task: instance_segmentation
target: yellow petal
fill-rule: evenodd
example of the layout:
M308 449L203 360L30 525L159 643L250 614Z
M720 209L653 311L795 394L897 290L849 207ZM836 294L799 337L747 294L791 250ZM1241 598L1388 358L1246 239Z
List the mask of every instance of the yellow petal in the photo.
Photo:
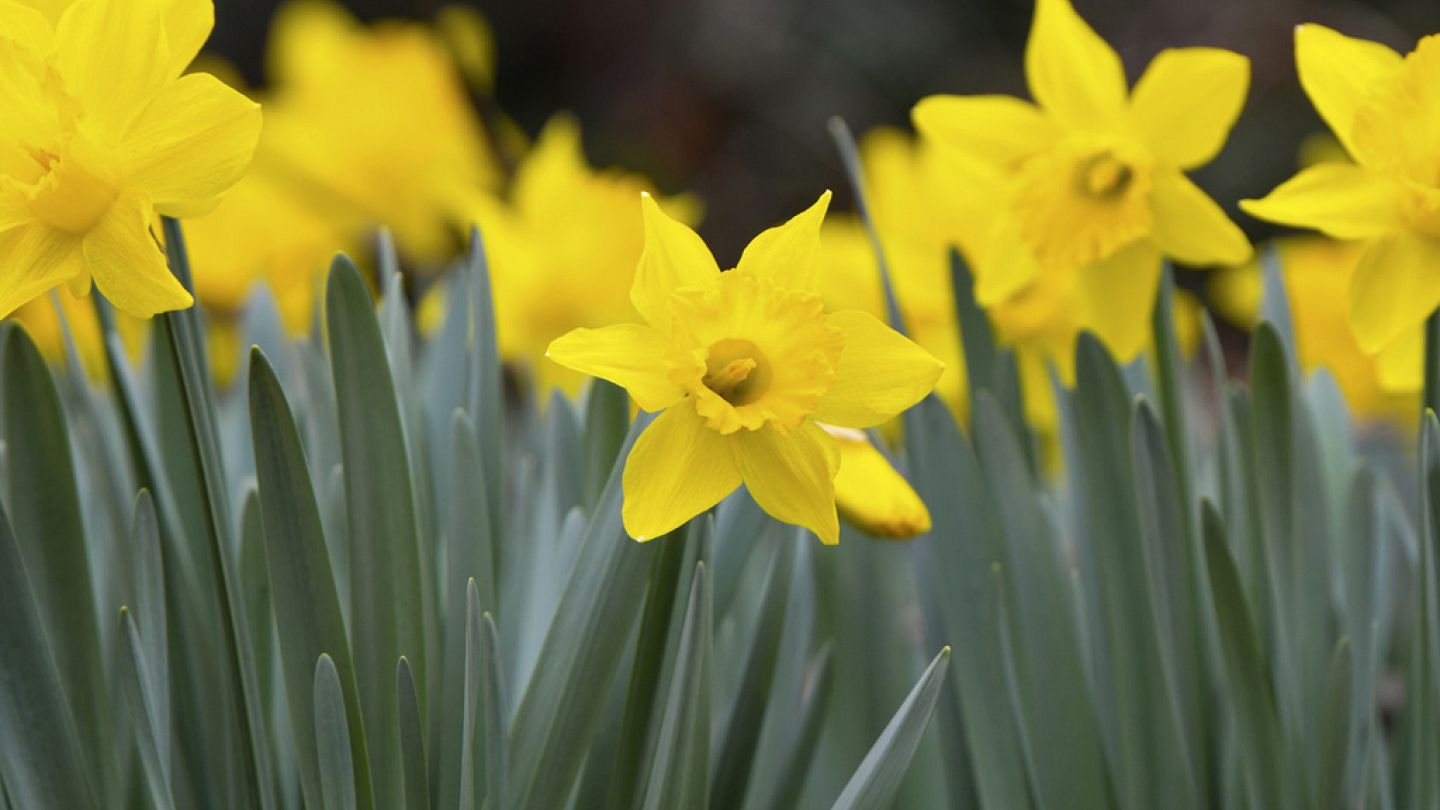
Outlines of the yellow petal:
M210 212L219 201L219 195L243 177L251 163L261 131L261 107L208 74L190 74L171 83L158 93L130 127L123 147L131 182L150 196L156 209L163 215L181 217L197 216Z
M1002 216L993 223L984 258L975 268L975 295L981 306L990 306L1010 299L1033 281L1039 273L1039 263L1031 247L1022 237L1018 220L1010 216Z
M1435 271L1440 265L1440 241L1409 232L1400 232L1372 240L1363 251L1351 281L1350 300L1351 321L1357 340L1364 352L1374 354L1403 334L1416 328L1440 305L1440 274Z
M1160 275L1160 255L1155 246L1147 240L1139 240L1105 259L1080 269L1078 289L1084 315L1084 326L1101 338L1119 362L1126 363L1133 359L1148 342L1150 322Z
M853 428L866 428L880 424L916 403L932 390L945 366L921 347L868 314L858 310L845 310L827 316L828 324L844 333L844 344L835 371L835 382L818 403L816 418L823 422Z
M911 112L912 121L920 134L935 144L1006 169L1025 157L1043 149L1057 135L1053 123L1033 104L1010 96L990 95L971 96L937 95L922 99Z
M827 432L834 438L840 452L840 466L835 478L835 496L839 514L849 522L872 536L890 539L908 539L931 529L931 517L924 503L903 476L898 473L880 451L859 431L827 428Z
M1178 171L1162 171L1155 174L1151 202L1154 212L1153 239L1164 254L1182 263L1200 266L1239 264L1251 256L1251 247L1245 235L1207 194Z
M13 229L0 236L0 261L7 270L0 274L0 318L7 317L19 307L78 274L82 262L79 237L37 223Z
M1297 227L1312 228L1339 239L1369 238L1390 231L1401 226L1401 206L1404 190L1399 181L1352 164L1326 163L1306 168L1259 200L1242 200L1239 205L1247 213L1258 218Z
M1038 0L1033 22L1025 53L1025 72L1032 96L1043 108L1065 124L1089 130L1102 128L1123 112L1127 93L1127 86L1122 64L1117 54L1075 11L1069 0Z
M717 503L741 484L741 476L731 443L718 433L707 428L691 406L686 403L666 410L640 435L627 458L623 475L623 498L622 517L627 533L636 540L645 541L666 534Z
M214 27L214 9L213 0L162 0L162 16L169 52L169 72L171 77L177 77L189 67L209 37Z
M619 324L596 329L576 329L552 341L546 355L556 363L571 369L608 380L625 388L644 410L653 412L667 408L683 397L683 390L668 379L664 359L670 348L664 335L652 327L636 324Z
M62 14L55 33L56 60L67 91L80 100L88 119L100 132L117 132L129 122L169 78L169 57L158 0L78 0Z
M1404 331L1376 355L1375 360L1379 385L1386 393L1399 394L1417 394L1423 389L1424 353L1424 328L1413 328Z
M1297 26L1295 33L1295 51L1300 82L1318 112L1352 156L1361 159L1354 148L1353 135L1356 114L1370 94L1398 75L1402 65L1401 55L1379 43L1346 36L1326 27L1312 23Z
M170 272L163 253L149 231L147 211L134 199L120 198L111 208L83 237L84 267L103 294L119 309L137 317L148 318L158 313L190 307L193 298Z
M21 43L42 53L49 50L52 37L52 25L43 13L37 9L12 0L0 0L0 37Z
M642 192L642 207L645 236L645 244L631 288L631 300L637 311L652 325L663 326L667 325L666 304L672 291L680 287L705 286L716 282L720 271L711 253L699 236L690 228L665 214L651 195Z
M1250 77L1249 59L1241 55L1224 49L1194 47L1162 50L1150 64L1136 85L1130 104L1131 121L1141 138L1158 159L1171 166L1187 169L1208 163L1221 149L1244 104Z
M781 225L770 228L757 235L746 247L737 266L738 271L751 273L768 278L781 288L809 292L818 292L820 277L820 230L832 193L826 190L812 206Z
M834 480L839 464L838 452L833 439L813 422L809 422L786 436L769 426L755 431L743 430L731 435L743 479L750 493L763 510L778 520L808 528L827 544L838 544L838 520L835 504Z

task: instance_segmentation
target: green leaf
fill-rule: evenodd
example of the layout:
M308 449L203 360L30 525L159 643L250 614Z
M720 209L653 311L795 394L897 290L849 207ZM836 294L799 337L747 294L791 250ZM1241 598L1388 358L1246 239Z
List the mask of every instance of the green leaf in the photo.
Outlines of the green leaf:
M482 723L485 743L484 752L486 799L483 806L488 810L501 810L509 806L509 772L507 738L508 699L505 685L498 632L493 617L487 612L481 618L480 655L484 666Z
M817 749L823 725L832 705L831 696L833 689L832 647L827 643L800 671L810 681L798 693L798 719L788 746L782 748L782 756L774 765L773 772L781 777L774 784L773 792L758 792L753 790L747 798L746 807L758 810L786 810L797 806ZM752 779L752 787L758 782Z
M353 766L355 760L350 747L350 735L346 713L346 699L337 670L330 656L322 653L318 658L314 669L313 692L315 743L322 786L320 806L328 810L353 810L357 807L356 782Z
M93 783L80 744L73 715L66 700L59 673L20 550L5 509L0 506L0 730L0 773L4 787L19 808L58 807L79 810L99 807Z
M975 298L973 275L959 249L952 247L948 252L951 282L955 300L957 321L960 329L969 401L973 404L978 398L981 391L988 391L1001 403L1008 427L1014 431L1032 472L1036 469L1035 453L1024 418L1024 409L1014 352L998 346L989 318Z
M831 810L882 810L891 806L906 771L932 715L943 684L951 652L946 646L930 664L855 772L833 805Z
M646 810L664 810L677 807L703 809L709 806L709 770L712 598L704 561L696 564L685 619L664 709L660 715L657 743L642 807Z
M600 495L624 441L630 420L630 401L627 392L617 385L597 378L590 384L585 401L584 428L582 439L582 503L587 508L593 507Z
M364 728L372 741L371 768L377 806L397 806L402 800L398 722L393 682L395 662L404 655L410 662L418 684L426 684L424 611L417 517L408 465L395 462L408 458L401 416L376 315L367 287L350 260L342 255L335 259L326 293L327 324L339 418L351 552L351 625L357 643L354 652Z
M324 653L335 671L354 722L347 724L353 737L346 749L357 753L355 794L362 807L373 807L366 728L346 631L313 488L291 411L280 384L264 355L257 348L251 355L249 392L252 433L263 519L266 554L287 697L302 789L308 805L319 805L323 778L314 736L306 732L316 711L311 702L315 686L315 660ZM387 763L376 763L375 768L387 767Z
M503 377L499 358L496 321L488 260L480 230L476 227L471 229L469 254L466 261L469 278L470 325L470 384L468 412L475 420L481 451L482 468L489 471L501 471L504 457L504 400ZM492 474L486 480L488 503L496 506L490 515L493 536L500 537L503 523L499 508L503 495L500 475Z
M3 419L7 493L14 534L27 569L66 694L75 715L87 756L106 793L119 789L108 784L114 776L112 764L110 690L105 682L87 542L64 412L50 370L26 331L18 327L7 330L3 340L3 383L0 387L0 415Z
M146 648L128 608L122 607L120 611L121 638L119 675L135 733L139 756L152 804L157 808L175 808L167 774L168 764L162 756L159 740L164 733L162 710L149 685L153 680L146 659Z
M405 807L409 810L427 810L431 807L423 725L421 719L415 682L407 659L402 657L397 664L397 695L401 744L403 778L405 795Z
M171 763L171 708L170 659L168 640L169 621L165 600L165 574L158 522L152 498L147 490L141 490L136 498L130 539L133 551L134 607L139 623L146 628L139 652L143 655L146 677L142 682L146 691L148 713L153 715L153 732L158 763L168 786Z

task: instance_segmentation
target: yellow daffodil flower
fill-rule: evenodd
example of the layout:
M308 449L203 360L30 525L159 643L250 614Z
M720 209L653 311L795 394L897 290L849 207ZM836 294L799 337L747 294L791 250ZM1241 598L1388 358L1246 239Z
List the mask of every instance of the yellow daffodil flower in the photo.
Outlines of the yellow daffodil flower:
M261 127L260 107L205 73L181 75L208 36L214 20L209 0L77 0L69 2L0 3L0 90L7 116L0 137L0 263L0 317L62 283L77 295L87 292L92 281L118 308L141 317L189 306L192 298L173 276L149 228L157 215L188 217L208 212L248 168Z
M1314 229L1336 239L1355 240L1363 245L1349 288L1349 318L1362 351L1373 354L1408 336L1440 303L1440 141L1440 36L1427 36L1404 58L1384 45L1346 36L1320 25L1306 24L1295 29L1296 64L1305 93L1355 163L1325 162L1305 169L1261 199L1243 201L1242 208L1252 215L1283 224Z
M826 314L819 294L821 279L820 227L830 198L828 191L810 208L784 224L761 233L746 247L736 268L723 274L706 245L690 228L666 216L648 194L642 197L646 243L631 287L631 301L645 322L575 330L551 343L548 356L564 366L623 385L644 410L661 412L629 451L623 477L623 519L627 532L639 541L663 535L713 505L744 483L761 508L777 519L811 529L825 544L839 542L834 483L840 457L834 440L818 423L861 429L884 423L932 390L943 369L941 362L873 317L855 309Z
M503 359L529 367L542 394L556 386L575 395L586 376L542 359L551 341L571 330L638 319L629 299L630 283L644 246L644 228L634 199L653 186L645 178L615 170L594 171L586 162L577 121L568 115L553 117L518 167L507 195L478 198L473 219L479 223L489 261L498 321L499 348ZM689 196L664 200L665 209L689 226L698 220L699 204Z
M92 303L88 297L75 298L63 285L24 304L12 314L11 318L24 326L43 355L53 363L62 362L65 357L65 339L61 316L75 344L78 359L86 375L95 380L104 380L108 372L102 334ZM130 316L118 310L115 318L117 330L130 360L138 363L142 357L149 321Z
M861 431L821 425L834 440L840 455L839 470L835 478L835 497L839 513L848 522L870 535L885 539L908 539L928 531L931 527L930 514L917 493Z
M1163 256L1191 266L1228 265L1245 261L1251 249L1244 235L1185 173L1210 161L1219 151L1243 104L1249 80L1249 60L1232 52L1206 47L1161 51L1130 91L1118 55L1077 14L1068 0L1039 0L1025 54L1025 71L1034 103L1003 96L931 96L918 103L912 117L923 137L945 149L953 160L951 180L991 208L987 233L969 249L977 280L977 298L989 309L1038 286L1057 285L1079 327L1094 330L1123 362L1144 348Z
M466 84L441 36L422 24L392 21L364 27L339 5L328 0L295 0L282 8L273 23L268 55L272 94L266 131L282 181L309 198L311 210L324 211L331 220L347 222L353 231L381 226L390 227L402 252L423 265L435 265L450 258L467 223L469 201L477 191L497 188L504 177L466 88ZM486 54L469 52L467 61L488 61Z
M1347 325L1350 302L1350 289L1365 247L1361 242L1334 240L1314 234L1278 239L1272 244L1278 255L1289 304L1298 362L1307 373L1324 366L1332 373L1356 418L1369 421L1381 420L1411 428L1418 405L1423 338L1421 328L1416 323L1376 356L1365 352ZM1251 329L1259 319L1263 279L1258 261L1241 266L1220 271L1212 277L1209 294L1218 313L1240 326Z

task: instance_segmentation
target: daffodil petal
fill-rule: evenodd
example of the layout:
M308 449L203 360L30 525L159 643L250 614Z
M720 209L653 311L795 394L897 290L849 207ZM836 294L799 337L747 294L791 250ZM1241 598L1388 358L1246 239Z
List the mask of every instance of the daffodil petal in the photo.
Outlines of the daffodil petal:
M872 536L890 539L908 539L931 529L931 518L927 508L916 492L862 432L828 428L840 451L840 466L835 478L835 495L838 512L849 522Z
M1362 39L1349 37L1324 26L1311 23L1297 26L1295 33L1295 53L1300 82L1321 117L1354 158L1363 159L1356 152L1353 139L1356 114L1369 95L1400 74L1403 60L1400 55L1385 45Z
M827 190L807 209L781 225L770 228L757 235L745 248L736 269L741 272L752 273L769 279L781 288L807 292L818 292L820 279L820 231L831 197L831 192Z
M1097 335L1122 364L1131 361L1147 343L1151 318L1160 276L1161 257L1156 247L1147 240L1140 240L1120 250L1103 260L1090 264L1080 270L1078 289L1084 315L1084 326Z
M1032 249L1021 235L1018 222L1014 217L1002 216L993 224L983 259L975 268L975 293L977 301L983 306L991 306L1011 298L1032 282L1039 273L1039 263Z
M596 329L576 329L552 341L546 355L553 361L570 369L608 380L625 388L643 410L654 412L664 409L680 400L685 394L680 387L668 379L663 359L670 349L664 334L651 327L637 324L619 324Z
M1396 394L1415 394L1422 390L1423 384L1424 330L1420 328L1410 328L1400 333L1393 341L1378 352L1375 358L1377 375L1381 389L1387 393Z
M142 206L135 201L122 198L84 235L83 244L85 268L106 298L118 308L136 317L147 318L161 312L183 309L193 304L193 298L170 272L164 254L148 230L148 219Z
M1240 264L1250 257L1252 250L1246 236L1205 192L1178 171L1155 173L1151 202L1154 213L1153 238L1164 254L1182 263L1203 266Z
M168 46L170 75L175 78L182 74L194 60L212 32L214 25L214 0L162 0L162 16Z
M17 184L7 179L0 179L0 234L31 221L33 217L23 191L19 189Z
M1250 77L1249 59L1241 55L1224 49L1196 47L1163 50L1152 61L1136 85L1130 104L1130 117L1141 138L1158 159L1171 166L1187 169L1208 163L1221 149L1244 104Z
M250 165L261 133L261 107L208 74L189 74L166 86L134 121L124 142L130 181L150 197L159 214L187 218L210 212L219 201L219 195L241 179Z
M666 534L717 503L740 485L742 478L731 443L727 438L705 426L703 421L687 403L665 410L640 435L626 460L622 481L623 492L622 519L627 532L635 540L644 541Z
M1127 86L1122 64L1117 54L1076 12L1069 0L1038 0L1025 53L1025 72L1032 96L1048 112L1067 125L1088 129L1103 127L1123 112L1127 94Z
M681 287L704 286L716 283L720 270L707 246L691 228L665 214L650 194L642 194L642 208L645 236L645 244L631 288L631 300L636 309L651 325L667 326L666 304L672 291Z
M82 260L79 239L73 235L38 224L34 224L13 229L0 236L0 258L7 270L0 274L0 318L7 317L19 307L66 281L78 273Z
M1410 232L1399 232L1372 240L1363 251L1351 281L1350 300L1351 320L1357 340L1364 352L1375 354L1408 330L1418 327L1440 304L1440 274L1435 271L1440 265L1440 241Z
M918 402L933 389L945 366L921 347L868 314L859 310L845 310L827 315L828 324L844 334L844 345L835 368L835 381L819 402L815 416L819 421L844 427L865 428L878 425Z
M17 42L43 53L49 50L52 37L52 25L39 10L12 0L0 0L0 37Z
M1008 170L1019 160L1044 148L1057 134L1055 126L1035 105L1021 99L999 95L960 96L954 95L935 95L923 99L912 109L911 118L918 132L934 144Z
M95 120L101 130L115 131L126 125L169 79L169 54L158 0L77 0L62 13L55 34L55 57L67 91L81 101L87 116Z
M838 544L838 518L836 513L834 480L839 464L839 456L833 439L813 422L806 422L801 428L787 435L769 427L754 431L742 430L732 436L741 473L750 493L761 508L777 520L801 526L814 532L824 544Z
M1239 205L1246 213L1261 219L1297 227L1312 228L1339 239L1361 239L1386 233L1401 226L1401 206L1404 190L1399 181L1352 164L1324 163L1306 168L1259 200L1242 200Z

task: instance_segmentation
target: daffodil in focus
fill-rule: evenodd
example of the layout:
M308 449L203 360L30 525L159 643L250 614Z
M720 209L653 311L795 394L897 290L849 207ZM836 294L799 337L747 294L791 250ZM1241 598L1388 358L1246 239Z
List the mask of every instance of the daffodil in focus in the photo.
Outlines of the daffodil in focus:
M88 292L92 281L118 308L141 317L190 306L192 297L172 275L150 228L157 216L190 217L208 212L248 168L261 128L260 107L206 73L183 75L214 25L210 0L78 0L0 6L0 92L7 120L0 141L0 289L0 317L62 283L76 296Z
M433 266L450 258L468 221L470 201L478 191L498 189L504 176L461 74L441 35L419 23L388 20L365 27L338 4L327 0L294 0L280 9L273 23L267 62L272 91L268 106L267 139L278 178L332 220L346 222L352 233L383 226L391 229L402 252L420 264ZM474 71L491 60L482 41L463 56Z
M871 442L862 431L823 426L835 442L840 454L840 467L835 479L835 496L839 513L845 520L871 536L887 539L907 539L931 530L931 519L928 510L916 492Z
M1262 199L1242 202L1242 208L1254 216L1289 225L1314 229L1334 238L1362 244L1349 288L1349 319L1361 349L1372 355L1409 336L1440 303L1440 163L1440 36L1427 36L1405 57L1381 44L1349 37L1319 25L1307 24L1295 29L1296 64L1305 93L1355 163L1326 162L1305 169Z
M575 328L596 327L639 318L629 299L630 284L644 245L644 226L634 199L653 187L645 178L617 170L593 170L586 161L577 120L561 114L548 123L518 167L507 193L477 198L473 215L484 237L497 310L503 314L498 323L499 348L503 358L531 370L541 393L557 386L573 396L587 376L542 359L551 341ZM699 204L686 196L660 200L665 209L688 226L698 221Z
M835 440L818 423L861 429L881 424L931 392L943 369L941 362L870 315L854 309L827 314L821 300L820 227L830 199L827 191L809 210L751 240L735 269L722 273L706 245L691 229L665 215L651 196L642 196L646 243L631 288L631 302L645 322L571 331L550 345L549 356L564 366L623 385L644 410L660 413L637 440L625 463L623 519L627 532L639 541L661 536L717 503L743 483L760 506L774 518L810 529L825 543L839 542L834 480L841 461Z
M1144 348L1163 257L1195 267L1242 263L1251 253L1247 239L1225 214L1185 173L1209 162L1220 150L1243 105L1249 81L1249 61L1239 54L1209 47L1162 50L1130 90L1118 54L1083 21L1067 0L1039 0L1025 54L1026 76L1034 103L1006 96L934 96L921 100L912 113L919 132L951 158L950 181L990 209L983 235L967 248L976 275L977 299L994 314L996 306L1020 300L1038 304L1017 316L1030 319L1059 301L1074 322L1066 344L1079 328L1093 330L1123 362Z

